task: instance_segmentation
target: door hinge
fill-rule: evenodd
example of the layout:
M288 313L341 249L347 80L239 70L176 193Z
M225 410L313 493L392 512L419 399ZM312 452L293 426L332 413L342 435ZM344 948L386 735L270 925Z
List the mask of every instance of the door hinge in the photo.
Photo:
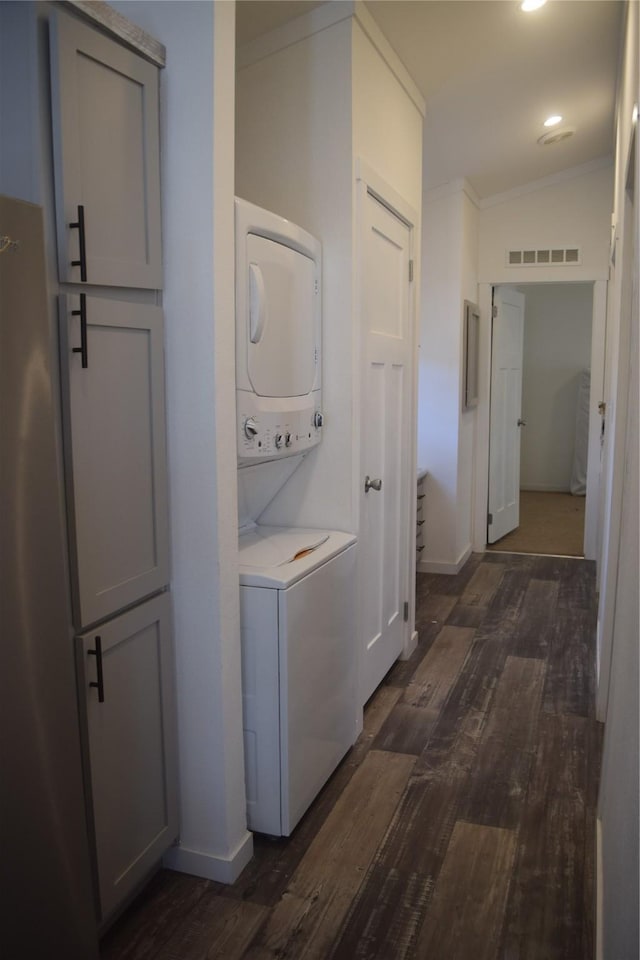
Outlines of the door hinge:
M492 310L492 317L495 318L496 318L498 314L498 310L497 305L493 305Z
M409 618L409 602L405 600L404 605L403 616L404 622L408 622Z
M488 513L487 518L488 525L492 525L493 523L493 515L492 513Z
M409 261L409 282L413 282L414 276L414 262L411 258Z

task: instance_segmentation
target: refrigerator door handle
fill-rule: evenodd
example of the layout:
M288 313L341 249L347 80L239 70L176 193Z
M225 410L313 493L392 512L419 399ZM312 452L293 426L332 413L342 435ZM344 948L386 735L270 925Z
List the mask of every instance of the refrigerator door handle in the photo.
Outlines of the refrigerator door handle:
M101 636L95 636L95 649L91 649L87 651L88 655L96 656L97 681L91 681L88 686L98 688L98 702L104 703L104 687L103 670L102 653Z

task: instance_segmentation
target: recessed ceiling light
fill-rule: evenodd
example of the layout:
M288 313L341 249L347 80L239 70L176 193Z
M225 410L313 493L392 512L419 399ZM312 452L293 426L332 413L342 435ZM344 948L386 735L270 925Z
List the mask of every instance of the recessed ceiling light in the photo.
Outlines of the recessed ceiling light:
M638 104L636 103L633 108L632 117L632 123L636 123L638 119Z
M521 9L526 12L530 12L538 9L543 6L546 2L546 0L524 0L521 4Z
M554 115L547 118L544 122L544 127L551 127L556 125L560 123L563 119L563 117L559 115Z

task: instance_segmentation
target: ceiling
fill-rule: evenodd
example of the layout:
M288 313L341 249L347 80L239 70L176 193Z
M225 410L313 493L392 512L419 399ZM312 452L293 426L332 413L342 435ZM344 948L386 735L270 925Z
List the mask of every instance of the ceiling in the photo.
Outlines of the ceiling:
M537 12L522 13L519 0L367 0L366 5L426 99L425 140L425 189L429 189L465 176L481 199L613 153L613 123L618 53L624 4L615 0L551 0ZM315 0L237 0L237 43L243 44L320 4ZM565 118L558 128L575 127L574 136L553 145L541 146L536 140L547 131L542 122L553 113Z

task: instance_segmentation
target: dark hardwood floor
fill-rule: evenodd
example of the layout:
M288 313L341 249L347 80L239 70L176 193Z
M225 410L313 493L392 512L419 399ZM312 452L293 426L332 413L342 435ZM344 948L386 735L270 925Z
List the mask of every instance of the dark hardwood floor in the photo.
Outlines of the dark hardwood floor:
M277 841L255 836L255 858L232 887L162 870L103 939L102 960L410 960L589 960L593 957L595 816L602 732L594 717L595 621L594 566L581 559L490 554L472 556L458 576L417 575L418 648L410 659L396 664L367 706L363 733L289 840Z

